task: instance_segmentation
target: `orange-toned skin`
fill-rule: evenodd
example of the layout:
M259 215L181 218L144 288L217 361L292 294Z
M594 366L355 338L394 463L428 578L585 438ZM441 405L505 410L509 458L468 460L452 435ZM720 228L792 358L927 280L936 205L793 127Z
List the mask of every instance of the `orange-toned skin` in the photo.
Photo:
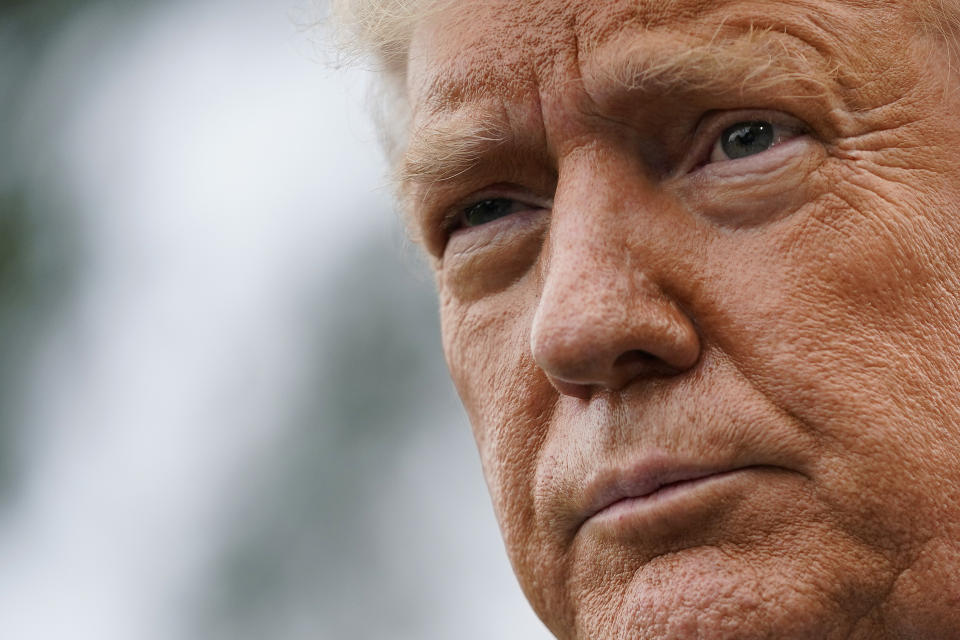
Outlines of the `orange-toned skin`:
M460 154L438 147L433 168L428 147L406 189L414 222L435 265L446 357L469 415L511 562L535 610L558 637L590 639L960 639L960 91L943 42L916 27L898 2L803 0L469 0L423 22L414 34L408 79L415 140L439 129L455 144L457 127L479 122L498 135L465 142ZM583 516L590 486L650 458L735 471L730 479L689 490L660 511L630 513L612 523ZM758 117L782 125L790 135L770 150L736 161L710 155L718 129ZM471 197L510 197L517 211L486 224L447 232L447 224ZM684 70L683 53L700 47L719 52L715 70L703 60ZM623 83L626 67L640 69L638 82ZM672 73L648 71L665 59Z

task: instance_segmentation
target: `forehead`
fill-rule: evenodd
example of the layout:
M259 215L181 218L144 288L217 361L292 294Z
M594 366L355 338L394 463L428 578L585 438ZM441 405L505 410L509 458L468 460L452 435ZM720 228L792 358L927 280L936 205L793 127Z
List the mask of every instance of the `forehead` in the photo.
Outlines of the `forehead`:
M844 64L843 56L870 58L876 42L891 42L884 32L902 31L906 8L916 11L923 3L898 0L475 0L451 3L420 24L413 34L407 84L411 103L419 110L442 109L494 91L505 98L533 87L549 90L569 84L572 76L582 76L598 58L622 49L625 42L647 41L651 48L681 48L739 33L767 31L807 45L817 57L829 59L827 64Z

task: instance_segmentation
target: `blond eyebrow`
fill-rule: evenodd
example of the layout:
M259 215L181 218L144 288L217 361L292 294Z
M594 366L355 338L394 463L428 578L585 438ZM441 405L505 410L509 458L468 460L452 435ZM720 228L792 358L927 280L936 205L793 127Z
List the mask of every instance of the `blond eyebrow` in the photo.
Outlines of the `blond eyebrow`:
M395 172L394 178L400 189L404 190L416 184L430 184L452 180L468 171L495 148L507 142L511 137L510 127L503 118L488 112L479 113L463 107L439 121L430 122L415 129L411 135L407 148Z
M822 60L811 60L808 54L789 42L793 38L769 29L752 29L734 38L714 39L678 50L675 40L665 34L647 33L648 37L631 39L634 44L617 48L613 61L591 69L593 76L602 80L603 87L593 95L611 90L661 95L674 91L691 92L728 91L738 83L743 89L749 84L753 91L777 89L788 82L801 85L803 96L822 95L828 90L830 74L822 69ZM502 111L486 110L461 103L451 110L439 109L435 117L412 131L406 150L394 172L394 179L401 195L416 185L429 185L453 180L469 171L497 147L506 143L515 137Z
M617 88L644 93L661 93L673 91L728 91L738 85L744 91L749 83L751 90L773 90L789 83L800 83L803 87L803 96L827 93L838 69L828 67L820 55L810 47L798 46L798 40L782 31L766 28L751 28L735 37L721 38L719 28L712 39L677 50L676 42L666 35L650 32L643 38L632 38L630 43L619 48L611 63L594 69L598 77L604 78Z

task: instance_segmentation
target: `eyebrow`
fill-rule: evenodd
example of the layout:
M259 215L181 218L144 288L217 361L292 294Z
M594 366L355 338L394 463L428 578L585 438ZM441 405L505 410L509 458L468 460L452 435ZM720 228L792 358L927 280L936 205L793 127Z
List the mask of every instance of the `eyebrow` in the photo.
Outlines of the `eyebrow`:
M643 93L658 93L676 91L729 91L738 84L743 92L750 83L752 90L772 90L788 83L802 83L804 96L827 93L837 69L828 67L822 53L783 30L753 27L733 38L719 38L719 29L709 41L678 49L665 33L648 32L643 38L632 37L625 46L619 43L612 63L593 67L592 71L616 88Z
M589 77L601 80L587 80L585 88L595 101L613 93L630 93L661 96L672 92L683 93L729 92L739 86L741 90L764 91L781 90L788 83L801 89L794 98L823 97L829 90L834 70L825 69L823 58L807 45L808 52L794 44L799 40L780 31L752 28L734 38L717 39L680 49L668 35L649 32L640 39L634 35L628 45L618 47L612 62L587 66ZM460 101L447 109L440 108L434 117L411 133L408 145L393 175L402 193L417 185L429 185L453 180L474 168L494 150L515 138L502 108L492 109ZM431 105L443 102L436 94L429 97ZM467 92L450 90L451 94L462 95ZM444 83L449 87L456 84L456 79Z
M461 107L450 113L446 113L439 121L426 124L414 130L402 159L395 173L394 179L402 190L418 184L423 185L453 180L475 166L495 148L504 144L511 138L512 134L504 116L482 108Z

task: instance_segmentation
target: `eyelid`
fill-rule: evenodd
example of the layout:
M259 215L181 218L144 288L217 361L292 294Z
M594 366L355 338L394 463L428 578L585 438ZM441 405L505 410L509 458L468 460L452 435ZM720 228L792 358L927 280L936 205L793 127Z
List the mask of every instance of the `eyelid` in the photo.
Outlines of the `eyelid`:
M552 207L552 199L546 199L532 194L529 190L510 184L495 184L474 192L456 202L445 210L440 222L440 227L446 236L461 228L473 228L458 226L460 216L470 207L486 200L495 200L500 199L516 201L530 209L543 209Z
M810 128L797 118L779 111L743 109L709 112L702 118L693 134L693 143L688 154L677 170L677 175L686 175L710 163L709 159L716 142L724 131L735 124L752 121L765 121L780 129L786 129L797 137L809 134ZM737 162L737 160L729 160L728 162Z

